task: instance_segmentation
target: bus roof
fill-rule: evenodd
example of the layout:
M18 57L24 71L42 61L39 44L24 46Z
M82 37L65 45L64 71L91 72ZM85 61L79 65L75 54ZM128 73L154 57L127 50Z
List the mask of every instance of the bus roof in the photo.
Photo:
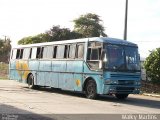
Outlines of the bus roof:
M115 38L105 37L94 37L90 38L83 38L79 39L65 40L60 41L48 42L41 43L31 44L23 45L19 45L13 48L18 48L33 47L44 46L58 44L56 45L60 44L64 44L77 43L87 42L89 41L102 42L111 44L122 45L132 46L137 47L137 45L131 42L124 40Z

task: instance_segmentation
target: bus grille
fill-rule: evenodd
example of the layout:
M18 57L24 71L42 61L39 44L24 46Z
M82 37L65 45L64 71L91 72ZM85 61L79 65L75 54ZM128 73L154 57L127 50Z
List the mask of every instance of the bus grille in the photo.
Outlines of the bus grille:
M134 85L135 82L132 80L118 80L118 84L121 85Z
M135 79L139 78L140 76L136 74L110 74L111 79L112 78L116 78L121 79L123 80L124 78Z
M130 92L130 93L134 91L135 88L133 87L118 87L117 86L116 91L120 93L126 92Z

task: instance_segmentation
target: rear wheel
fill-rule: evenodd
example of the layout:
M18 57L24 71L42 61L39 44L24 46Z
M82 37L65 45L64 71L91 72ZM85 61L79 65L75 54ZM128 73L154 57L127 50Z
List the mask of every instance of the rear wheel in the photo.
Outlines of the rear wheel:
M86 97L90 99L95 99L97 96L96 84L95 81L91 80L89 80L86 85L85 90Z
M115 94L116 98L117 98L122 100L127 98L128 96L128 94Z
M30 89L34 89L35 87L34 82L34 78L33 74L30 74L28 78L28 86Z

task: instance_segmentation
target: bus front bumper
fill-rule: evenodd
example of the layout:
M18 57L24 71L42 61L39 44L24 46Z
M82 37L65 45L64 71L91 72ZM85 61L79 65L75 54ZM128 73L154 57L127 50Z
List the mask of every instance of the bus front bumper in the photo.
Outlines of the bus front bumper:
M139 94L140 92L140 86L131 86L117 85L104 85L103 94L117 94L115 93L122 94Z

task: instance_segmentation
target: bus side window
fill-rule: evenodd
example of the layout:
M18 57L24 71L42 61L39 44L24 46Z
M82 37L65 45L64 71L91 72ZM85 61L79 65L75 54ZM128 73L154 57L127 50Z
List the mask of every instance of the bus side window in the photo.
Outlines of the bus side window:
M16 58L17 59L19 59L20 53L20 49L17 49Z
M82 59L84 54L84 44L78 44L77 47L77 53L76 58Z
M71 46L70 44L69 57L70 58L74 59L75 58L76 48L76 44L72 44Z
M97 53L99 53L98 50L99 49L92 49L91 54L91 60L98 60L99 56L99 54Z
M16 59L17 51L17 49L13 49L12 52L12 59Z
M40 52L40 54L39 58L42 58L43 56L44 47L41 47Z
M91 48L88 48L87 60L90 60L91 54Z
M54 46L53 54L53 58L56 58L57 54L57 46Z
M21 49L20 52L19 60L20 59L22 59L23 55L23 51L25 50Z
M99 61L101 57L101 48L88 48L87 61L91 69L99 69Z
M29 59L31 59L32 53L32 48L30 48L29 57Z
M53 46L47 46L43 48L42 47L42 51L43 53L42 58L47 59L52 58L53 50Z
M59 45L57 49L58 53L57 51L57 55L56 58L63 59L64 57L64 50L65 46L63 45Z
M31 59L36 59L37 48L35 47L33 48L32 48L31 52L30 56L31 54Z
M42 58L43 54L44 47L37 47L37 49L36 58L40 58L38 59Z
M48 47L47 52L47 56L45 57L49 58L52 58L53 56L52 57L54 48L53 46L48 46L47 49Z
M23 57L21 58L25 59L28 59L30 55L30 48L25 48L23 51Z
M65 45L64 54L64 58L68 58L69 46L70 45Z
M101 56L101 48L88 48L88 51L87 60L100 60Z
M42 58L46 59L47 57L48 47L47 46L43 48L43 51Z

